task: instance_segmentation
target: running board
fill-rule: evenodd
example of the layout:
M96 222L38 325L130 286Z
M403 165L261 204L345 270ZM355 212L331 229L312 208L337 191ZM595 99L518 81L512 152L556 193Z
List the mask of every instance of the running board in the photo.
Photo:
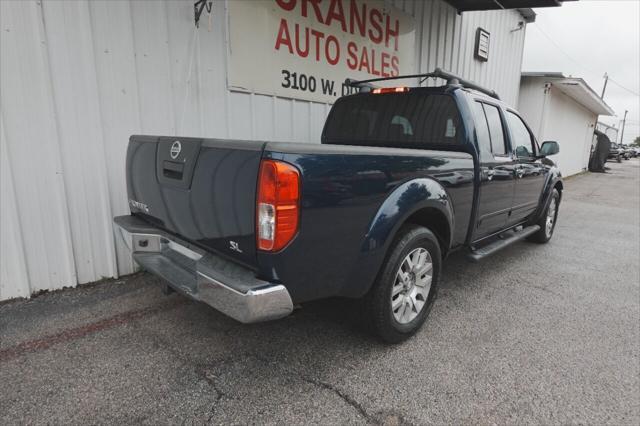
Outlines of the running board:
M504 234L505 236L483 247L472 250L467 256L471 261L477 262L486 257L514 243L523 239L536 232L540 229L540 225L533 225L521 229L518 231L508 231Z

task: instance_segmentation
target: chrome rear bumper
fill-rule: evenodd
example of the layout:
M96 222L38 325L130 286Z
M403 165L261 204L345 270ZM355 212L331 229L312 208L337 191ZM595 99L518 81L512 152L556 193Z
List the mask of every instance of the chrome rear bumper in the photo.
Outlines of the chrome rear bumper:
M286 316L292 312L293 306L289 293L284 286L257 279L252 271L246 268L203 250L150 225L134 216L119 216L114 219L114 227L118 238L122 238L132 252L134 260L145 269L164 279L176 290L196 300L202 301L223 313L243 323L250 323L277 319Z

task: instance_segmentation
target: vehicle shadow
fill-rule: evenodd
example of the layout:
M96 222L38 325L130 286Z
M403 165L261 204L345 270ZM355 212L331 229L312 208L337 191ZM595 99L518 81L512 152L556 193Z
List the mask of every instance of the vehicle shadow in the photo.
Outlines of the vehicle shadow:
M308 402L309 398L298 396L302 389L312 395L320 393L348 406L359 416L372 423L377 423L389 414L383 404L371 404L377 408L367 410L357 389L358 383L374 383L386 390L402 385L395 380L401 380L403 368L395 365L399 358L411 364L412 354L436 356L447 329L446 325L465 305L466 298L475 298L492 279L497 270L505 269L532 247L528 244L516 244L510 249L480 263L473 264L464 257L464 253L454 254L445 263L439 296L427 324L416 336L400 345L386 345L370 332L358 300L334 298L304 304L287 317L276 321L254 324L240 324L203 304L188 300L172 311L141 326L140 334L152 339L157 347L170 352L183 365L195 372L214 388L222 404L227 404L230 411L243 410L251 401L261 404L279 404L282 397ZM381 369L387 372L385 382L380 382ZM405 412L404 419L408 419L411 413ZM168 297L183 297L175 294Z
M187 353L196 358L196 362L206 364L217 359L232 358L237 354L288 359L297 355L300 365L308 368L310 359L322 359L324 364L347 350L365 360L370 353L392 351L399 346L385 344L373 334L364 314L361 301L343 298L331 298L323 300L305 303L289 316L280 320L255 324L240 324L204 304L187 300L184 305L172 311L170 316L157 319L164 325L154 324L149 328L177 351ZM482 291L482 286L491 285L493 277L509 268L511 264L536 245L520 243L479 263L471 263L464 257L464 253L456 253L444 262L438 298L427 324L437 316L450 309L450 302L474 296L475 292ZM169 297L184 297L176 294Z

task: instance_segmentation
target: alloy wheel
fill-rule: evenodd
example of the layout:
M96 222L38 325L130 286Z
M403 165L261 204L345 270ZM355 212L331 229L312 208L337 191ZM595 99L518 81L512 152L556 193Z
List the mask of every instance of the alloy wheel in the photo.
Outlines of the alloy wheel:
M545 232L547 237L550 237L553 230L554 225L556 217L557 203L557 199L553 198L550 203L547 214L545 226Z
M415 319L425 307L432 283L433 269L433 263L430 253L425 248L419 247L410 252L405 258L398 269L392 289L391 294L391 307L394 317L398 323L403 324L409 323Z

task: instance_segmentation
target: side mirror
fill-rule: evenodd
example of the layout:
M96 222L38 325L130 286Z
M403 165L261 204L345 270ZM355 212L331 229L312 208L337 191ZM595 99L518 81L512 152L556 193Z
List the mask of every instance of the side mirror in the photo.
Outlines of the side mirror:
M559 145L557 142L553 141L545 141L542 145L540 151L540 156L543 157L554 155L558 153L559 153Z

